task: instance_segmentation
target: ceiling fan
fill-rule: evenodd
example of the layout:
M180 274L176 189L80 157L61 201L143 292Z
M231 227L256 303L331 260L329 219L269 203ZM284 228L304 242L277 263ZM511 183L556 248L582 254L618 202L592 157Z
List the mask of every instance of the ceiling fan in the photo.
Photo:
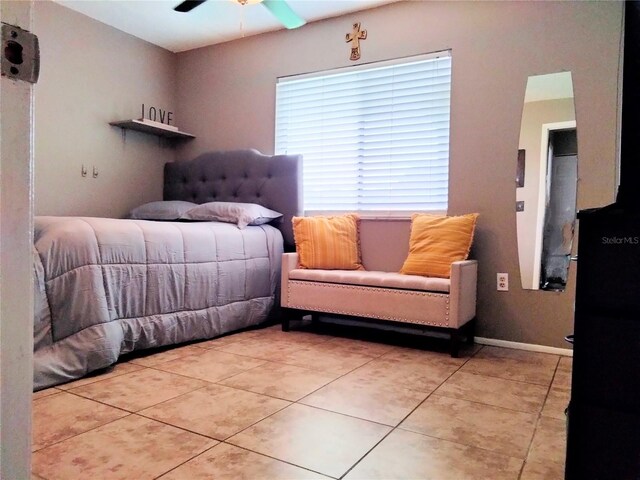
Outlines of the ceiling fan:
M293 29L304 25L306 21L299 17L289 6L285 0L231 0L241 5L260 3L266 8L288 29ZM176 11L186 13L208 0L186 0L179 4L173 9Z

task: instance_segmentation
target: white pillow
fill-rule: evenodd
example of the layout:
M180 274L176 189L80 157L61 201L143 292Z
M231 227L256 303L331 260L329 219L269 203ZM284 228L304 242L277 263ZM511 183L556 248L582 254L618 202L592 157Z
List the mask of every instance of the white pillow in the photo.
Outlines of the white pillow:
M135 208L129 212L128 218L132 219L153 220L177 220L181 218L184 213L197 206L197 204L191 202L175 200L176 201L157 201L147 203Z
M258 204L250 203L226 202L209 202L197 206L191 209L181 216L181 220L212 221L216 221L230 223L236 223L239 228L243 228L249 225L261 225L282 217L281 213L269 209Z

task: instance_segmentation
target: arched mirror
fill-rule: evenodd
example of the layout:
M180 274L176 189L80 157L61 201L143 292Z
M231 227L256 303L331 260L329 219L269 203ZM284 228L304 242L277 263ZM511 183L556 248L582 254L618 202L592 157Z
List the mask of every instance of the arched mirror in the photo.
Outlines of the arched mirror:
M575 225L578 169L577 140L572 78L570 71L551 74L528 77L520 131L516 181L517 238L522 287L527 289L563 291L566 286Z

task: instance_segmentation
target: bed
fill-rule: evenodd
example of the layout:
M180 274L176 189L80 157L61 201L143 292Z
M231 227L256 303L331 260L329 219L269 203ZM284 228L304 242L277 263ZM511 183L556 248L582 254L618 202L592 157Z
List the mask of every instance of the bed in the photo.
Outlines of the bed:
M301 157L294 155L267 156L253 150L205 153L192 160L165 164L163 196L165 201L212 205L208 202L240 202L258 204L283 214L280 220L243 228L235 224L207 221L164 221L75 217L36 217L34 236L35 306L34 331L34 389L38 390L82 377L89 372L111 366L122 355L132 351L214 337L264 322L279 303L277 298L282 252L294 250L291 217L298 214L301 200Z

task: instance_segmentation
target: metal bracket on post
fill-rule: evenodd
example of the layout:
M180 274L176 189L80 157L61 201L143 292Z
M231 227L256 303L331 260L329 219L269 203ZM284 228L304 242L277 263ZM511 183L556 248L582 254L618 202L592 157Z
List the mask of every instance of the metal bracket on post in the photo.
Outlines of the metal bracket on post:
M1 75L12 79L21 80L34 84L38 81L40 66L40 54L38 37L32 33L15 26L2 23L1 29L2 49L0 53L1 57Z

